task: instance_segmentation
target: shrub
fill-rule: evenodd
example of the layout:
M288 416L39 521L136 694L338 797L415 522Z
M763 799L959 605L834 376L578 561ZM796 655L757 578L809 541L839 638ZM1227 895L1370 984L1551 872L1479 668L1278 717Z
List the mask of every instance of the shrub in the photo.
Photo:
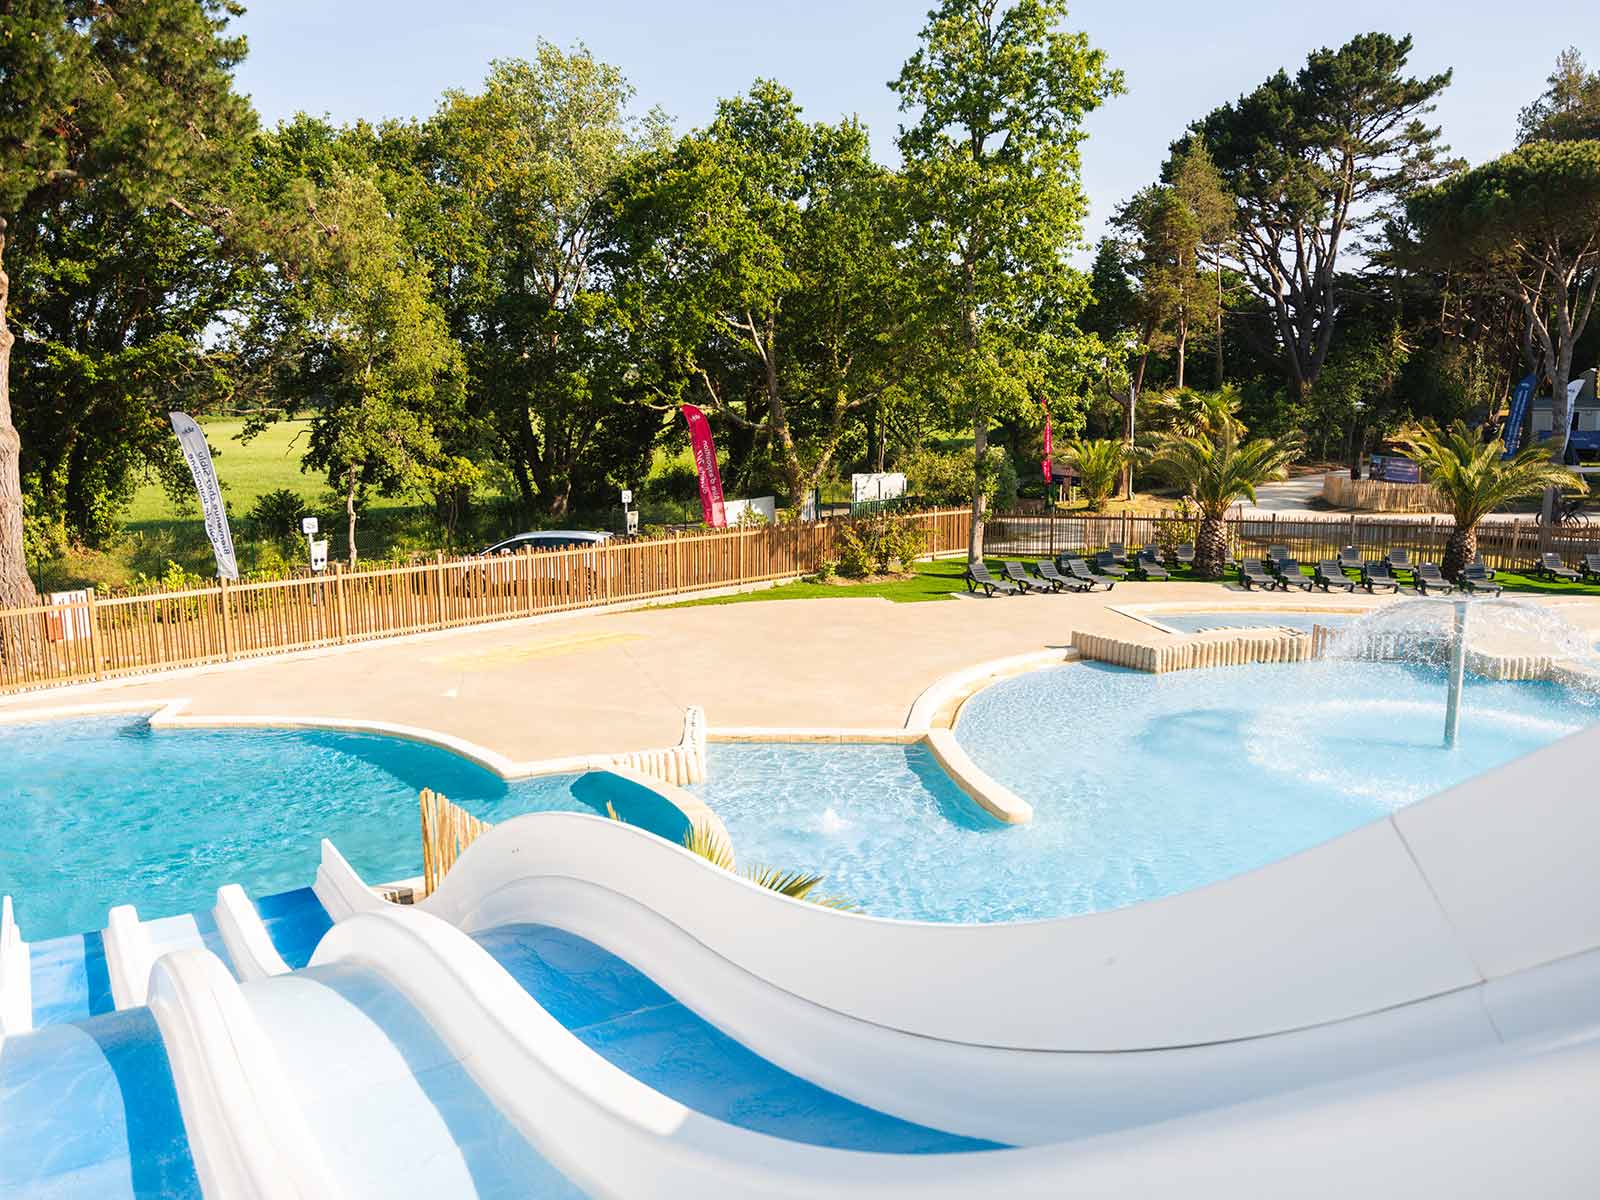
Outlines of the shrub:
M971 503L974 480L974 451L970 447L948 452L922 448L911 456L905 467L908 491L925 503L937 506L963 506ZM985 453L983 476L984 493L991 507L1008 508L1016 502L1019 482L1015 467L1007 450L1000 446L989 446Z
M299 494L289 488L280 488L260 495L246 515L247 524L255 537L281 545L292 544L300 535L300 524L302 516L306 515L306 503Z
M885 574L902 568L924 551L925 541L923 530L912 522L895 519L885 514L877 513L852 520L840 529L838 537L839 558L837 572L849 578L862 578L874 573Z
M1116 488L1126 457L1123 442L1113 439L1073 441L1069 449L1069 459L1077 473L1079 488L1093 511L1100 511Z

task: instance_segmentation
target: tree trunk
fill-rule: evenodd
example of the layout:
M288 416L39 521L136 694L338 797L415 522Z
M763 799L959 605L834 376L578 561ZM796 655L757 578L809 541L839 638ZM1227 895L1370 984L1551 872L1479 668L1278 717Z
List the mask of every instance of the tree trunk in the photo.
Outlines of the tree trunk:
M969 528L969 564L982 561L984 554L984 525L987 500L983 465L987 447L987 420L981 414L974 420L974 433L975 467L971 522Z
M24 538L20 466L21 440L13 424L9 393L9 370L11 349L14 341L6 320L9 280L4 268L5 222L0 218L0 609L37 605L38 596L28 571Z
M355 467L351 467L348 472L346 498L347 532L347 556L349 565L354 569L358 558L356 538L357 519L356 498L358 488L359 474Z
M1440 571L1453 582L1458 580L1463 567L1471 563L1477 555L1476 525L1463 527L1457 523L1447 542Z
M1197 533L1195 569L1203 579L1221 579L1224 575L1228 552L1228 539L1225 517L1214 517L1206 516L1201 519Z
M1186 312L1180 312L1178 323L1176 353L1176 388L1181 391L1185 385L1186 347L1188 332L1188 318Z
M1216 389L1221 390L1224 385L1223 307L1223 270L1220 249L1216 259L1217 299L1215 326L1215 345Z

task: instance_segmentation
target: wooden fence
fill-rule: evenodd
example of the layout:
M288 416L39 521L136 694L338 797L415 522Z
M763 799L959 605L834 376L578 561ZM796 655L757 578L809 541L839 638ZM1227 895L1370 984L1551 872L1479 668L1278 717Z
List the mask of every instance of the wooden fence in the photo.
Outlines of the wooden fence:
M815 571L822 560L836 557L837 522L762 527L642 541L614 541L590 548L436 560L415 565L348 571L336 567L323 575L254 583L222 583L167 593L98 598L91 590L63 603L0 611L0 693L248 658L794 577ZM894 518L921 526L929 553L953 552L966 546L968 510L940 510Z
M1329 472L1323 479L1323 499L1335 507L1379 512L1435 514L1449 510L1432 485L1422 483L1396 483L1370 479L1352 480L1347 473Z
M1277 513L1259 517L1235 517L1227 522L1230 550L1237 559L1264 557L1268 546L1283 545L1303 564L1336 557L1343 547L1354 546L1364 558L1379 558L1392 549L1406 549L1414 559L1439 561L1454 526L1449 518L1400 519L1354 514L1281 518ZM1056 514L1006 515L989 522L985 550L994 557L1047 557L1062 553L1092 553L1117 542L1130 549L1154 542L1166 546L1195 541L1196 523L1175 518L1125 515L1087 516ZM1600 529L1581 527L1548 529L1529 521L1488 520L1478 526L1478 547L1490 567L1528 570L1543 551L1559 553L1571 565L1576 565L1586 550L1600 549Z

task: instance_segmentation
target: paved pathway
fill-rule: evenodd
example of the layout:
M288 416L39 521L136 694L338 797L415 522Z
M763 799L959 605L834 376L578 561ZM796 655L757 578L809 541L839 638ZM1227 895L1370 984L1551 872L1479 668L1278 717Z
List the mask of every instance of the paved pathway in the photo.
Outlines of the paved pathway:
M713 726L900 727L921 691L951 671L989 660L1069 644L1074 629L1134 638L1161 636L1149 626L1109 606L1179 601L1191 606L1349 607L1349 598L1245 593L1232 584L1124 582L1110 594L979 598L907 604L867 598L751 603L593 615L493 627L145 678L136 682L58 690L0 701L0 716L9 710L116 701L190 698L191 712L208 715L296 715L399 722L455 734L519 759L625 751L675 744L685 706L702 704ZM1569 611L1582 622L1600 629L1600 600L1578 601Z

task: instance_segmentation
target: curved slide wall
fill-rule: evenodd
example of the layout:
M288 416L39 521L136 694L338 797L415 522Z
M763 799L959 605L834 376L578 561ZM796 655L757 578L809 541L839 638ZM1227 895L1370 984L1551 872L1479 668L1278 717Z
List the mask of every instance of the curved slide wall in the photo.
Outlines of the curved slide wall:
M722 1029L785 1068L856 1101L938 1129L1017 1144L1091 1134L1574 1028L1600 1020L1600 885L1587 865L1600 856L1600 824L1580 785L1600 749L1598 731L1588 731L1332 843L1214 887L1123 910L1074 919L988 927L935 926L876 920L789 901L757 889L641 832L579 815L540 814L508 822L478 842L425 907L469 931L531 921L568 929L620 955ZM319 895L340 872L336 853L326 860ZM347 912L369 895L346 879Z

